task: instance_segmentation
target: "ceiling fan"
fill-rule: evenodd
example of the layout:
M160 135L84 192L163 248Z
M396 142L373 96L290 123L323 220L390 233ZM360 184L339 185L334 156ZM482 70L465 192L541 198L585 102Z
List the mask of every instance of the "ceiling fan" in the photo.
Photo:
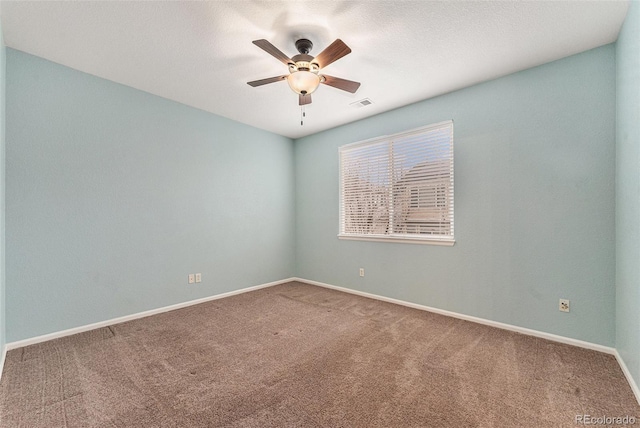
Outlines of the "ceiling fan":
M250 86L255 87L284 80L286 79L291 89L299 95L299 106L311 104L311 95L321 83L355 94L361 83L319 73L330 64L350 53L351 49L341 40L337 39L319 54L315 57L308 55L313 45L309 39L300 39L294 42L299 54L289 58L266 39L254 40L253 43L288 66L289 74L248 82Z

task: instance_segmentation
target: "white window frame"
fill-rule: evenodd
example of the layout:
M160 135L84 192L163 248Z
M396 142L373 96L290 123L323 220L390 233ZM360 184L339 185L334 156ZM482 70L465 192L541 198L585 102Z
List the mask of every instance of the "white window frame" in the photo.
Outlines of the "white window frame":
M454 236L453 159L453 121L449 120L399 133L344 145L339 148L339 171L340 175L339 192L339 239L387 242L396 242L452 246L455 242ZM433 210L444 208L445 221L436 221L437 227L443 227L446 232L441 234L434 232L434 223L429 220L397 222L393 215L400 215L394 212L394 192L401 180L393 179L403 174L406 179L407 169L397 168L394 158L394 143L397 147L403 139L424 136L429 139L430 132L442 132L443 128L449 132L448 148L443 153L442 144L438 147L441 166L438 166L439 172L448 171L443 183L442 176L437 180L426 177L413 188L405 184L400 186L412 195L417 195L417 201L409 199L404 209L417 211L427 209L423 204L423 189L433 187ZM376 195L380 196L375 203L380 203L378 210L383 216L376 226L375 220L366 221L361 224L357 220L348 227L371 229L365 232L347 232L345 200L345 163L349 162L349 153L359 149L368 149L375 150L371 157L381 158L382 169L378 166L377 171L389 171L376 176L376 178L388 174L386 184L376 184L380 188L367 196L375 199ZM432 168L419 155L425 156L433 146L423 146L428 148L410 161L416 162L412 168L422 165L422 174L425 175L424 170ZM415 233L396 231L394 227L407 230L411 228ZM447 189L444 193L444 207L442 206L443 194L441 189ZM415 230L427 230L427 232L415 232ZM388 147L388 156L386 153L385 143ZM380 234L381 225L385 230ZM384 167L384 162L388 162L388 167ZM366 186L372 186L371 181ZM354 197L351 192L348 197ZM442 214L436 214L442 219ZM380 202L380 198L387 201ZM401 169L400 173L394 170Z

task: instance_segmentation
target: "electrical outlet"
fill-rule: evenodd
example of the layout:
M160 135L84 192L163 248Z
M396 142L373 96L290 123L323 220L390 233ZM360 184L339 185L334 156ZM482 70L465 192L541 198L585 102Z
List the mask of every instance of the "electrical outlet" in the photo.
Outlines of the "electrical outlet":
M196 273L195 276L195 281L196 283L200 283L202 280L202 274L200 273Z
M195 283L195 275L193 274L189 274L188 277L188 283L191 284Z
M559 310L563 312L570 312L570 301L567 299L560 299L559 302Z
M359 271L359 275L360 277L364 277L365 275L364 268L360 268Z

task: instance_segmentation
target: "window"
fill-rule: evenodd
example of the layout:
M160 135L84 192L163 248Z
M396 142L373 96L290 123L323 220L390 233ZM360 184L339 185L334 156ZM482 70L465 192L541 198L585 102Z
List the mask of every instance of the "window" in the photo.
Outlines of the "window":
M386 240L454 245L453 201L453 121L449 121L397 134L347 145L339 148L340 164L340 239Z

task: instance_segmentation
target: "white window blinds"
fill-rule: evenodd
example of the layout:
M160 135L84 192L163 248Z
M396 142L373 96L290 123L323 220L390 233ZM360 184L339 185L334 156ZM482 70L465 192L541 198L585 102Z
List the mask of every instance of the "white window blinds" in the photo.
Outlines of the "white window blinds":
M357 239L385 239L416 241L433 241L452 244L454 239L453 170L453 121L445 122L398 134L343 146L339 149L340 161L340 230L339 237Z

